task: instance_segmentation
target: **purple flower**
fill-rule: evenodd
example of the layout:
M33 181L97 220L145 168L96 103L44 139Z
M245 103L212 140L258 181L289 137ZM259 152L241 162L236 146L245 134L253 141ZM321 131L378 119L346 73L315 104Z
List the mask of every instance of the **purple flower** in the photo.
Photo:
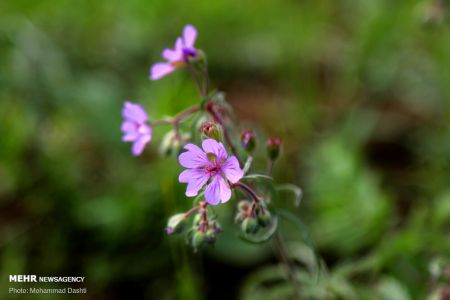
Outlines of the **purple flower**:
M206 200L209 204L214 205L227 202L231 196L231 190L228 181L233 184L238 182L243 177L243 171L240 167L237 159L234 155L229 157L222 143L218 142L213 139L205 139L202 144L203 150L194 144L188 144L184 147L187 151L180 154L179 159L179 163L186 168L179 176L179 181L183 183L188 183L186 192L186 196L191 197L196 196L202 187L207 184L204 195Z
M146 144L151 140L152 134L152 128L147 124L148 116L144 109L140 105L136 104L126 101L123 106L122 113L124 120L121 126L121 129L124 135L121 139L125 142L133 142L132 151L133 155L137 156L141 154Z
M197 32L194 26L190 25L185 25L183 32L183 36L177 38L174 49L166 48L162 53L162 57L168 62L163 62L154 64L151 69L150 74L150 80L156 80L174 71L178 68L184 67L186 64L189 58L194 58L194 59L198 57L198 50L194 46L195 41L197 36Z

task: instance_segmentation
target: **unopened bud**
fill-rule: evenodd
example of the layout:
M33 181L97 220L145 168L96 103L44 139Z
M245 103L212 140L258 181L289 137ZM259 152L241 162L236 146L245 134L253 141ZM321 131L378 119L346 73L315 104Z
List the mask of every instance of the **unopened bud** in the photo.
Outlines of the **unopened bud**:
M252 217L248 217L244 219L241 225L241 229L247 234L252 234L257 232L259 228L258 220L256 218Z
M195 225L199 225L202 221L202 215L199 213L195 215L193 220L193 224Z
M216 231L212 228L211 228L207 230L206 235L207 242L210 244L214 244L216 240Z
M166 230L167 234L171 235L172 234L180 233L184 228L186 222L185 221L186 219L184 214L182 213L174 215L168 220L168 226L167 224Z
M163 138L162 142L161 142L159 150L161 154L167 156L174 155L178 155L178 152L181 150L182 144L190 138L190 135L187 133L183 133L177 134L174 130L170 130L172 131L167 132Z
M246 200L243 200L238 203L238 210L241 212L248 212L251 207L252 203L250 201Z
M263 208L261 208L258 213L258 223L263 227L265 227L271 224L272 220L271 214L270 213L267 209Z
M247 216L246 213L240 211L238 212L237 213L234 220L235 220L235 223L239 223L238 224L242 222L243 222L243 221L246 217Z
M198 230L197 230L193 233L192 238L192 245L195 251L196 251L204 246L208 241L208 239L206 233L202 231Z
M248 153L254 152L253 151L255 147L255 135L253 131L249 129L247 129L241 133L241 145L244 150Z
M216 123L211 121L206 121L208 122L203 123L200 128L201 134L202 132L204 136L214 139L218 141L222 141L222 133L220 125Z
M223 231L222 228L219 223L215 220L209 222L209 227L213 229L215 233L221 233Z
M281 145L281 141L279 138L275 137L270 137L267 142L267 152L269 159L273 161L274 160L278 158L280 150Z

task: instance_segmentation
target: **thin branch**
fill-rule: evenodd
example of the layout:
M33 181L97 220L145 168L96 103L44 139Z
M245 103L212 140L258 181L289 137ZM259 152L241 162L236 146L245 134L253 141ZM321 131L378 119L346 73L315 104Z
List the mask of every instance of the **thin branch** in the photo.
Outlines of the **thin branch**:
M206 111L210 113L214 120L222 126L225 140L228 145L230 148L233 154L237 159L239 163L240 166L242 166L242 161L238 153L236 148L233 143L230 136L229 137L229 132L220 116L214 109L214 108L211 101L207 104Z

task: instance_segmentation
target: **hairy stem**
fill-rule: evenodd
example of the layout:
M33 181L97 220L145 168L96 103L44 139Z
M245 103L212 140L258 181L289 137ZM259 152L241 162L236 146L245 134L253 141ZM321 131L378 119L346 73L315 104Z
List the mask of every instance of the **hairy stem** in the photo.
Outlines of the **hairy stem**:
M274 160L269 159L268 163L267 164L267 174L268 176L272 176L274 164Z
M188 62L187 64L187 68L193 79L197 88L197 89L202 97L203 98L205 98L207 96L208 90L207 90L208 88L205 83L205 88L203 88L200 80L198 76L196 75L198 74L191 62Z
M173 121L174 123L178 123L188 116L192 115L194 113L200 111L200 107L199 105L195 105L181 112L174 117Z
M256 193L252 188L245 184L241 182L236 182L238 183L233 184L232 187L235 187L239 188L245 192L257 203L261 202L262 200Z
M215 122L219 123L222 126L223 130L224 137L226 142L230 148L233 154L237 159L239 163L240 166L242 166L242 161L232 140L229 134L229 132L223 120L219 114L215 111L213 104L211 101L209 101L206 108L207 112L209 112L213 118Z
M300 295L299 284L296 278L296 269L295 265L291 259L289 258L287 250L281 235L278 230L274 236L273 243L273 247L277 256L279 261L280 261L286 266L288 275L288 279L292 286L296 297L295 299L299 299Z
M179 113L172 118L170 118L158 120L151 122L152 127L153 126L170 125L176 125L182 121L182 120L191 115L201 110L199 105L195 105L191 107Z
M200 209L200 205L196 205L198 206L195 206L190 209L184 214L184 218L187 218L188 217L193 213Z

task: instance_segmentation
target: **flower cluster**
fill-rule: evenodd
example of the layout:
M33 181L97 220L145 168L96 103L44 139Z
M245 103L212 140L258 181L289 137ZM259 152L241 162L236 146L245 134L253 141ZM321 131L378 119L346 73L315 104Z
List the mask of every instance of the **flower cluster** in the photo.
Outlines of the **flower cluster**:
M167 234L171 235L183 232L188 228L187 233L188 240L196 250L208 244L213 244L217 236L222 230L216 215L211 212L211 206L228 203L233 195L233 191L237 190L246 198L237 204L236 223L240 223L245 238L255 237L261 231L276 232L276 217L269 209L270 197L266 192L258 189L258 183L251 178L271 176L273 164L280 152L281 140L277 138L270 138L267 143L268 174L245 176L252 169L253 153L256 148L256 134L250 129L243 130L240 136L241 144L239 148L234 145L234 139L229 128L237 129L236 124L230 123L231 118L227 118L223 94L210 91L205 55L202 51L194 47L198 31L191 25L185 25L182 36L177 38L173 49L166 48L161 55L167 61L154 64L150 70L150 80L157 80L181 68L188 68L200 93L199 104L189 108L170 118L150 122L147 114L141 105L126 101L122 111L124 120L122 124L123 141L132 143L132 153L136 156L142 153L146 144L151 141L153 129L160 125L169 125L173 127L166 135L162 143L163 153L179 153L178 162L184 169L179 175L178 182L187 184L185 196L195 198L193 207L186 212L173 215L169 220L166 229ZM198 129L198 137L186 133L183 126L194 114L205 121L196 125ZM189 226L187 221L192 218ZM264 236L271 237L265 232Z

